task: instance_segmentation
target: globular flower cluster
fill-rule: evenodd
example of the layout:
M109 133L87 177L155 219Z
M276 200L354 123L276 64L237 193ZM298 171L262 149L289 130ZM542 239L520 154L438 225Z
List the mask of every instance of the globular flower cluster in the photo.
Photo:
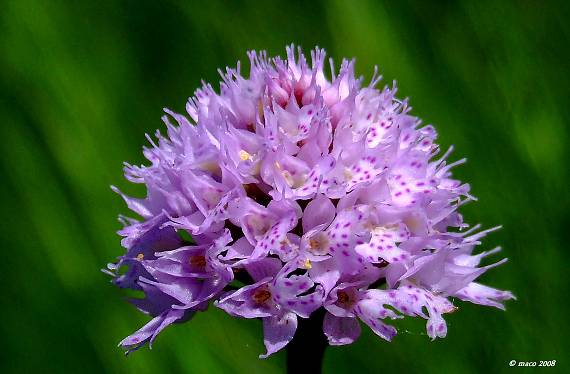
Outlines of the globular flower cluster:
M457 209L472 198L468 185L452 178L450 168L463 162L446 163L450 150L440 157L434 128L411 116L407 101L395 98L396 87L375 88L380 80L376 73L368 85L354 75L354 61L343 60L337 75L331 58L331 77L324 73L325 53L321 48L311 51L311 63L291 46L287 51L287 59L268 58L265 53L249 52L251 67L247 78L240 73L240 65L220 73L223 80L219 94L207 83L188 100L185 116L166 110L166 137L159 132L144 153L150 166L125 165L126 179L147 186L147 198L139 199L122 195L127 204L142 220L122 218L125 227L119 232L127 252L107 268L117 286L142 291L145 298L129 300L153 319L119 344L129 352L153 341L159 332L172 323L189 320L197 311L204 311L210 303L235 317L262 319L267 356L285 347L294 336L299 318L309 318L319 307L326 310L322 329L332 346L353 343L361 332L359 320L388 342L396 335L396 329L386 321L407 316L427 319L427 334L433 339L446 336L447 330L443 315L456 309L449 297L503 309L502 301L513 298L510 292L497 290L474 282L482 273L506 260L480 267L481 260L499 249L473 254L482 237L491 230L477 232L479 226L468 229Z

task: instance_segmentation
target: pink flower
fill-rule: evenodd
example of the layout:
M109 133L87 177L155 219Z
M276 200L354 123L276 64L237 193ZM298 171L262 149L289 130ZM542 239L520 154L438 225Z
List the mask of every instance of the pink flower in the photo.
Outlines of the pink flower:
M140 310L154 317L147 325L121 343L129 352L152 340L169 324L189 319L197 311L205 310L210 301L234 317L263 319L266 350L265 357L283 348L293 339L299 318L307 318L320 307L327 309L323 330L332 345L350 344L360 336L360 319L382 338L390 341L398 332L387 320L408 316L427 319L427 333L432 339L445 336L448 330L442 315L455 310L450 297L503 309L502 301L515 297L511 293L486 287L474 281L485 271L507 260L479 268L480 259L498 250L473 254L481 239L489 230L475 233L479 226L468 230L457 208L473 199L468 185L451 178L451 168L465 161L447 162L451 149L440 158L435 129L411 115L407 101L396 99L396 87L375 88L381 79L376 74L367 86L354 73L354 61L343 60L338 74L332 67L330 77L324 72L325 51L317 48L311 52L311 64L291 47L287 49L287 59L268 58L265 53L249 52L251 66L248 78L241 74L239 65L222 73L220 95L207 83L187 102L187 117L166 110L167 135L156 133L157 141L143 151L149 166L125 165L126 179L147 186L146 198L122 197L143 222L123 218L125 255L108 268L118 286L144 291L146 298L131 300ZM124 265L129 270L118 273Z

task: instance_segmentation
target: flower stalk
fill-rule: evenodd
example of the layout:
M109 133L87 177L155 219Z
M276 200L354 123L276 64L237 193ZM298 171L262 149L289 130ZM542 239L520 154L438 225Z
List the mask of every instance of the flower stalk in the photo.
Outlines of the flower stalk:
M286 361L287 373L293 374L302 373L321 373L324 356L328 344L326 336L322 333L322 326L325 313L322 308L314 312L309 319L301 319L294 337L290 343L286 347Z

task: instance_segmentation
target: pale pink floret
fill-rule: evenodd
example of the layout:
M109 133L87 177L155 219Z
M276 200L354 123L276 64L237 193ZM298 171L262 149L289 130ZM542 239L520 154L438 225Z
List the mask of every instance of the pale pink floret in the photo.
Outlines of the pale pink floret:
M311 62L291 45L285 58L268 58L265 52L249 52L250 75L242 74L241 64L220 72L222 80L219 94L206 82L187 103L187 117L166 109L166 134L157 133L143 152L151 164L144 166L125 165L126 179L147 186L147 197L140 199L121 194L129 206L143 221L124 219L123 244L128 252L108 268L118 286L140 290L146 298L131 300L140 310L154 317L146 326L120 343L130 352L151 341L169 324L187 320L211 302L234 317L262 318L267 356L285 347L294 336L298 318L308 318L317 308L326 308L323 330L332 345L350 344L360 336L359 319L383 339L390 340L398 333L387 321L408 316L427 319L427 334L433 339L446 336L447 326L442 316L457 309L448 298L453 297L477 304L503 308L503 301L514 298L510 292L497 290L474 282L483 272L504 262L478 267L482 258L498 250L472 254L487 231L468 230L457 209L474 198L466 184L452 178L451 169L465 161L448 162L451 149L440 157L436 130L412 115L407 101L396 98L396 86L376 88L381 78L375 73L368 86L354 73L354 60L343 60L339 70L325 71L325 51L318 48L311 52ZM192 242L179 238L180 233L192 235ZM118 272L123 265L128 267L127 273Z

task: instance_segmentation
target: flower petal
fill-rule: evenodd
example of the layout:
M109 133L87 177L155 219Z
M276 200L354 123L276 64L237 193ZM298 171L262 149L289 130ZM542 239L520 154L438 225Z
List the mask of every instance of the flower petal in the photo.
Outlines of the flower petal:
M280 315L272 317L263 318L264 343L267 351L266 353L259 356L261 358L265 358L285 347L294 337L297 326L297 316L291 312L286 312Z
M342 317L336 317L330 313L326 313L323 324L323 330L328 339L329 345L343 345L350 344L357 340L361 332L361 328L356 318Z
M321 225L328 226L334 218L336 209L329 198L319 193L313 200L311 200L304 211L302 223L304 232L307 232L316 226Z

